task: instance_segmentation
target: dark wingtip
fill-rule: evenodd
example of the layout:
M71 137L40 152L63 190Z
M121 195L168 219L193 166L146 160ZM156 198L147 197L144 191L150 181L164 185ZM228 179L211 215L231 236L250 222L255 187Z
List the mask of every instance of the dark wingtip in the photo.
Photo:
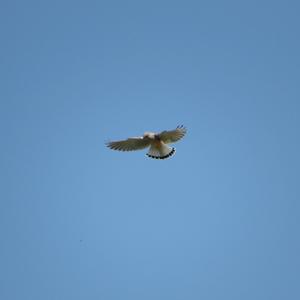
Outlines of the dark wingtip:
M183 125L179 125L178 124L177 129L185 129L187 128Z
M110 149L113 149L110 142L105 142L105 146Z

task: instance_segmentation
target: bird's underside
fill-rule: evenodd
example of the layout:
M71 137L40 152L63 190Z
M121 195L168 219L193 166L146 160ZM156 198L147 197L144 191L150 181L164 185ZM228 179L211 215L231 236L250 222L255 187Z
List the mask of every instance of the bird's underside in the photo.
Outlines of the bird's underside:
M179 126L175 129L170 131L163 131L159 133L146 132L142 137L133 137L126 140L117 141L109 142L106 144L110 149L122 151L131 151L140 150L144 149L149 148L147 156L156 159L165 159L171 156L175 153L175 148L168 145L169 144L176 142L183 138L187 131L184 126Z

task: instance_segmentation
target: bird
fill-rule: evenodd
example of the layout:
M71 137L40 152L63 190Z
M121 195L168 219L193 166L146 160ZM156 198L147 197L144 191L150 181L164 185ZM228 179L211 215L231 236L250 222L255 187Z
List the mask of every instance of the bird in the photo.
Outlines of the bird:
M170 157L175 154L175 148L167 145L178 141L186 135L187 131L186 127L182 125L177 127L173 130L165 130L159 133L145 132L143 136L139 137L132 137L125 140L107 142L106 145L110 149L122 151L130 151L141 150L146 148L150 148L146 154L149 157L155 159L165 159Z

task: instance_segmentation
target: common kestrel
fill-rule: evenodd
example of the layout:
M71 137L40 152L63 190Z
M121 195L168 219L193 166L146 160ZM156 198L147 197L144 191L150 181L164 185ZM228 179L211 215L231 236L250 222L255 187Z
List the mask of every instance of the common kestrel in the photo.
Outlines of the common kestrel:
M131 151L144 149L150 147L147 156L151 158L158 159L165 159L171 156L175 153L175 148L167 145L178 141L185 135L187 131L184 126L178 126L176 129L168 131L163 131L159 133L145 132L142 137L133 137L126 140L116 141L106 143L107 147L114 150L125 151Z

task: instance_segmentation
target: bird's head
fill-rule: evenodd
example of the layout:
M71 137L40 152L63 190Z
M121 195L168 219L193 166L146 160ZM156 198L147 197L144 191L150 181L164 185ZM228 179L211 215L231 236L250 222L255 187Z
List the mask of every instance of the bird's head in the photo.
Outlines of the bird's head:
M150 132L145 132L143 136L145 138L150 139L154 139L155 138L155 134Z

